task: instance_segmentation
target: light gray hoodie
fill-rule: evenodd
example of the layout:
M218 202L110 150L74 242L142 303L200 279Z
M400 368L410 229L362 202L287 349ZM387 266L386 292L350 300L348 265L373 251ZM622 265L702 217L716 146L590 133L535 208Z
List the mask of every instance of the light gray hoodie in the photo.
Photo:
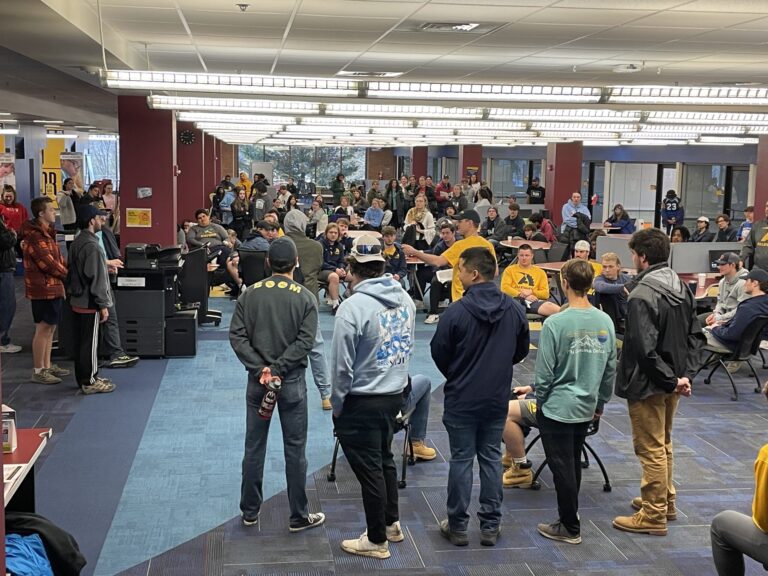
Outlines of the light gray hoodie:
M745 279L748 272L745 268L741 270L730 280L724 277L720 281L717 302L713 312L716 321L725 323L730 320L735 314L738 303L750 297L745 292Z
M338 416L342 411L346 395L382 395L401 394L407 383L409 363L414 344L416 310L414 303L398 282L390 274L377 278L365 280L355 286L353 295L341 304L336 315L331 355L332 377L332 402L334 414Z

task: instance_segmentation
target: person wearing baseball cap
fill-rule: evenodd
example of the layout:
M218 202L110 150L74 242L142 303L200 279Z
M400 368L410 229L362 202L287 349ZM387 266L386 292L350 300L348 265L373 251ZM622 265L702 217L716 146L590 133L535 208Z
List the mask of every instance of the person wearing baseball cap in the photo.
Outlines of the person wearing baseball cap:
M729 252L721 255L715 262L722 277L720 281L716 305L711 313L704 313L699 315L699 319L703 326L711 326L728 322L734 316L738 304L747 297L745 293L745 279L747 275L747 269L739 269L740 261L739 255L733 252Z
M457 241L447 250L440 255L428 254L404 243L403 247L407 257L414 257L436 268L451 266L453 270L452 285L451 290L452 302L456 302L462 297L464 290L458 276L458 265L460 256L464 250L474 247L485 247L496 257L494 247L490 242L479 235L479 228L481 220L478 212L472 209L462 211L456 215L457 229L462 236L462 240ZM430 324L437 323L439 319L436 308L430 302L430 313L424 322ZM498 266L496 272L498 276Z
M357 539L344 540L340 547L347 553L382 559L390 557L389 542L401 542L404 538L399 521L397 475L390 447L408 378L409 365L414 345L416 309L414 303L397 280L384 273L386 264L379 239L364 234L355 240L348 259L349 271L347 276L352 295L341 303L336 314L330 364L332 373L332 403L336 435L356 476L360 480L367 530Z
M709 227L710 221L708 217L704 216L700 216L697 220L696 229L691 236L690 242L710 242L714 241L715 233L709 231Z
M602 274L602 264L589 259L590 251L591 247L589 241L584 240L580 240L575 243L574 250L574 258L583 260L589 262L593 269L594 276L592 277L596 278ZM594 294L594 289L590 289L588 293L590 296Z
M292 239L283 236L270 243L267 261L273 275L247 287L238 300L230 325L230 343L235 353L248 372L245 450L243 461L240 506L243 524L249 526L257 525L263 499L262 486L266 449L271 418L260 417L259 410L268 391L267 385L279 384L279 397L277 403L284 444L286 481L288 488L290 512L289 531L297 532L317 527L325 523L324 513L309 513L306 486L307 397L305 375L309 353L313 346L318 325L318 314L315 296L292 278L297 262L297 249Z

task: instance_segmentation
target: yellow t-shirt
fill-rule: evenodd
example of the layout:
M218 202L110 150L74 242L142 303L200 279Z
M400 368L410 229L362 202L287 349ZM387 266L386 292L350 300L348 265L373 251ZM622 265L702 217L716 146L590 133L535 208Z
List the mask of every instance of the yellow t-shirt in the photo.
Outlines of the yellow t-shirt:
M545 300L549 298L550 294L547 275L545 271L533 264L527 268L523 268L518 264L512 264L507 267L502 276L501 285L501 291L515 298L519 296L521 288L531 289L536 297L541 300Z
M768 533L768 443L761 448L755 463L755 492L753 502L753 520L756 526L763 532Z
M463 296L464 289L458 277L458 263L461 253L468 248L477 247L483 247L489 249L495 258L495 251L492 244L487 240L477 235L462 239L456 242L447 250L442 254L450 264L453 270L452 283L452 301L455 302Z
M593 280L602 273L602 264L592 260L588 260L593 269L594 275ZM587 293L589 295L594 295L594 288L590 288ZM560 274L561 284L562 286L562 271Z

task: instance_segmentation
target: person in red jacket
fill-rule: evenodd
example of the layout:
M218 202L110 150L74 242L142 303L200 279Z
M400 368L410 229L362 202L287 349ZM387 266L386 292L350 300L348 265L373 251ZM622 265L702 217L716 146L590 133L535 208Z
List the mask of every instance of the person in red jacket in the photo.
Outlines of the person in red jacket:
M58 246L54 225L56 216L52 200L46 196L32 200L31 208L35 218L22 223L20 234L25 272L26 297L31 301L35 330L32 343L34 370L31 381L43 384L56 384L61 382L61 377L69 375L70 372L51 363L51 349L55 330L60 320L65 293L63 281L67 278L67 268Z
M20 231L23 223L29 219L28 211L25 206L17 202L17 195L15 189L10 185L3 186L2 201L0 204L0 213L3 217L6 225L18 234Z

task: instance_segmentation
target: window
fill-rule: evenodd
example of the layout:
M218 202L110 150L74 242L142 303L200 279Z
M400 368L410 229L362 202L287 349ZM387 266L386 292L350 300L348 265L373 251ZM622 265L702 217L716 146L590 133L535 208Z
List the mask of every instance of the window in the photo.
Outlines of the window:
M685 210L685 224L691 231L695 230L698 217L707 216L712 222L717 215L723 212L724 206L726 167L721 165L685 165L684 170L682 199ZM709 230L714 231L715 227L711 222Z
M313 182L323 186L328 186L341 170L341 147L319 147L315 149L315 172Z
M89 140L85 156L87 157L86 166L87 171L86 178L86 182L93 182L98 180L107 179L112 181L115 190L119 189L119 139L113 140Z
M354 182L363 181L366 176L366 148L362 147L344 147L342 150L342 166L341 171L345 176L347 181Z
M514 197L524 201L527 188L527 180L529 173L529 161L525 160L491 159L491 176L489 184L495 199Z
M273 184L286 182L288 177L291 176L291 152L290 147L272 146L268 146L264 148L264 162L272 162L274 167L273 172Z
M239 165L239 171L243 171L252 176L251 171L251 166L253 162L264 162L264 146L260 145L252 145L238 145Z
M296 182L305 181L315 182L315 148L309 147L290 147L290 168L286 176L286 181L288 176L293 177Z

